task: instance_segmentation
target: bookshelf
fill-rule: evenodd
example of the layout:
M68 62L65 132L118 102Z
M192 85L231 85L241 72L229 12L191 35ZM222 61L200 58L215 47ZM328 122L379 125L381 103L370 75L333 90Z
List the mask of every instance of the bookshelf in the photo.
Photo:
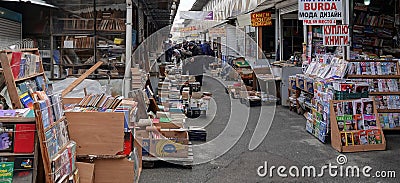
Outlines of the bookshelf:
M34 183L37 182L38 172L39 152L39 147L37 135L35 125L35 118L17 117L1 117L0 120L3 125L0 127L2 130L1 135L7 134L10 139L11 145L9 150L2 149L0 153L1 166L7 166L11 164L13 165L10 172L12 176L5 176L0 179L1 182L5 181L5 182L9 181L16 182L23 180ZM12 132L5 132L4 128L5 129L12 127Z
M74 181L79 179L78 172L75 165L76 159L76 155L77 143L69 139L68 122L64 116L62 103L60 94L51 95L47 96L47 94L43 92L37 92L38 99L34 104L35 115L37 128L44 168L45 175L44 179L49 183Z
M399 126L398 117L398 113L400 113L400 107L398 107L397 101L400 101L400 94L399 83L400 75L399 60L390 58L391 59L369 59L349 60L350 65L349 72L348 79L361 79L366 82L370 84L369 91L369 96L374 98L376 110L382 124L382 130L400 130Z
M371 110L372 114L367 112L367 115L364 110L359 114L354 112L352 107L349 112L343 111L343 106L352 104L355 109L356 103L363 103L363 105L367 105L371 103L371 106L376 106L373 100L369 99L360 99L356 100L334 100L330 102L330 109L331 131L331 146L339 152L359 152L363 151L386 150L386 143L379 119L377 111L375 107ZM342 114L338 115L340 110Z
M93 12L93 4L88 4L88 8L82 8L84 5L78 9L63 12L54 17L54 32L52 35L54 41L54 45L53 49L58 51L60 55L58 60L53 61L53 65L57 65L57 73L60 73L58 78L74 77L79 76L100 60L104 63L96 72L90 75L90 79L108 79L109 75L113 79L123 79L125 63L125 34L126 10L122 8L113 5L108 8L103 8L109 6L104 4L100 5L102 7Z
M21 97L23 94L31 92L30 90L36 91L37 90L43 90L43 86L46 82L46 78L38 48L32 49L27 49L11 51L10 50L2 51L0 56L1 64L7 88L9 94L13 109L20 109L24 108L24 104L21 101ZM30 83L35 82L35 86L26 87L22 88L26 83ZM29 64L30 61L33 64Z
M378 55L382 55L390 50L396 46L393 41L393 37L395 32L395 12L394 8L395 6L392 1L391 4L386 1L376 0L378 1L372 1L369 6L364 5L362 1L354 1L354 5L353 12L354 15L352 20L353 24L352 31L352 47L353 51L361 53L362 52L366 52Z

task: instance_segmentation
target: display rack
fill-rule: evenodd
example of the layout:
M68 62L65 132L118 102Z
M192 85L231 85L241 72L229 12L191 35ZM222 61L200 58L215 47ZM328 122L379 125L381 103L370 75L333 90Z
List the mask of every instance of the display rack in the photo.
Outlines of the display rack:
M362 59L354 60L356 59L349 60L350 63L355 65L359 64L368 65L365 67L378 69L377 64L395 64L390 66L396 67L388 70L383 73L374 75L366 73L362 74L351 74L347 75L347 79L356 79L371 80L375 83L379 83L379 81L391 79L397 80L397 85L399 85L400 73L400 68L399 59L385 59ZM369 96L373 96L376 100L380 100L387 97L392 96L400 97L400 92L397 87L396 91L376 91L376 85L373 91L369 91ZM378 107L379 103L375 102L377 110L380 116L385 113L400 113L400 108L396 109L382 109ZM383 125L384 126L383 130L400 130L400 127L394 127L388 128L387 126ZM389 86L385 86L387 87L382 88L389 88ZM382 121L383 124L387 124L386 123Z
M4 117L0 119L0 124L2 124L1 128L3 132L0 134L7 133L12 133L11 137L12 149L8 152L4 150L0 153L0 159L2 159L1 166L7 166L11 164L13 165L11 169L13 171L6 173L11 173L10 176L1 176L0 182L6 182L8 181L17 182L21 180L25 180L33 183L37 182L38 169L39 155L40 148L39 147L35 124L35 118L15 117ZM12 126L13 130L10 132L4 132L3 128L7 128ZM17 147L19 148L17 151ZM15 152L20 151L22 152Z
M20 99L21 94L19 92L20 89L16 86L19 84L29 80L34 80L40 76L41 76L41 81L46 81L46 77L44 71L41 58L40 57L39 50L36 48L32 49L13 50L8 50L1 52L0 58L4 76L7 88L12 105L12 109L20 109L24 107ZM11 66L13 63L12 58L13 52L22 53L22 54L27 53L33 54L38 56L39 60L37 69L24 77L18 77L14 76L18 71L21 75L22 66L26 69L30 69L31 66L27 65L28 66L23 66L23 64L19 64L15 62L16 66ZM18 62L22 62L20 58ZM44 86L38 86L39 88ZM44 84L46 83L41 83Z
M79 179L78 172L75 166L76 156L76 149L77 145L76 142L71 141L69 137L68 127L68 123L63 115L63 109L61 101L61 95L56 95L48 96L43 92L38 92L39 100L34 103L35 115L37 128L44 168L46 182L51 183L69 181L75 182Z
M376 122L374 128L366 129L358 129L358 122L356 119L356 114L351 114L352 119L350 120L355 120L356 125L355 129L347 130L340 131L338 123L338 119L336 115L337 109L335 109L335 105L344 102L352 102L356 100L334 100L330 102L330 109L331 131L331 143L333 148L340 152L358 152L363 151L386 150L386 143L385 139L378 116L376 108L374 107L372 115L374 114ZM348 136L349 132L351 134L350 138L353 144L350 144ZM347 121L344 120L344 126L347 126ZM360 143L356 144L356 137ZM359 134L365 133L365 136ZM363 145L363 138L365 143ZM371 102L375 103L372 99ZM361 118L364 120L364 117ZM347 115L343 115L344 117ZM344 127L345 129L348 127Z

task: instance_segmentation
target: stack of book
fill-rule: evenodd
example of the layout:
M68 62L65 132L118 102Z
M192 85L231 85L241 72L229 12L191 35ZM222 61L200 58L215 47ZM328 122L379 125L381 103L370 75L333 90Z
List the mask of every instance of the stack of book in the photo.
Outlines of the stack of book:
M122 101L123 97L121 96L114 97L110 96L106 96L105 94L92 94L85 96L73 109L74 113L75 112L81 111L79 112L88 111L109 112L113 112L120 104Z

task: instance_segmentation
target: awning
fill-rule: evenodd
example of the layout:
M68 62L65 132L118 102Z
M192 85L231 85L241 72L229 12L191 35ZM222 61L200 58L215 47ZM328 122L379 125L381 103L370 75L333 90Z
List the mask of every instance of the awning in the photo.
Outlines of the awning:
M15 2L21 2L34 4L48 7L57 8L57 7L46 2L42 0L4 0L2 1Z

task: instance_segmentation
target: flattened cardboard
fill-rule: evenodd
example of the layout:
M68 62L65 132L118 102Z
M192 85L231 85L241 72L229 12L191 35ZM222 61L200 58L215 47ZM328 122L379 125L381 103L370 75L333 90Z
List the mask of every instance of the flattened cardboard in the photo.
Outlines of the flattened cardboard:
M130 162L130 161L124 158L122 159L99 159L94 161L95 165L95 183L130 183L134 182L134 162Z
M94 177L94 173L95 165L91 163L76 162L76 167L78 168L79 178L79 182L82 183L94 183L95 178Z
M123 150L124 136L124 113L104 112L66 112L65 114L68 121L69 134L71 139L77 142L77 156L94 155L114 155Z

